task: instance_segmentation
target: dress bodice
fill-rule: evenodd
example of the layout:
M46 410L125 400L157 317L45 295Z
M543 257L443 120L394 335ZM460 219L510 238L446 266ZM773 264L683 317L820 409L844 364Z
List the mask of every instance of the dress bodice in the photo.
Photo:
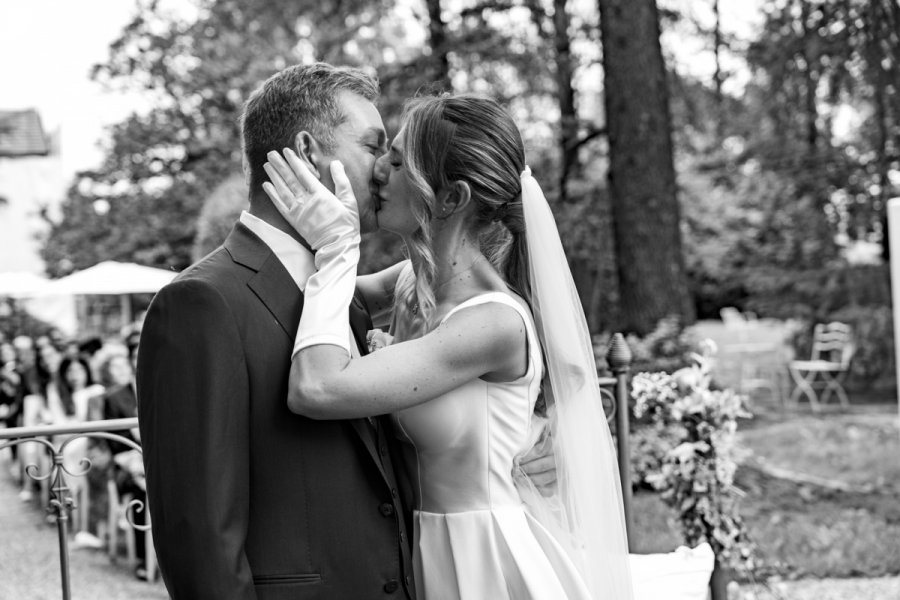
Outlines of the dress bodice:
M510 295L502 292L492 292L473 297L452 309L443 319L441 324L459 311L489 302L497 302L512 307L521 315L525 326L528 348L528 363L525 375L513 381L499 383L476 379L430 401L394 414L393 421L402 441L408 470L413 480L418 510L435 513L455 513L522 504L515 487L512 474L516 456L532 446L531 418L540 387L542 363L539 344L531 316L526 308Z

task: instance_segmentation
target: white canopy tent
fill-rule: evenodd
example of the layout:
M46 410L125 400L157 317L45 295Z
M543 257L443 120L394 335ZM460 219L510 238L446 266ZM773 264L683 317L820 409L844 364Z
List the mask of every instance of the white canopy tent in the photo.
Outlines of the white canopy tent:
M77 329L77 320L74 296L51 296L46 294L51 283L49 279L31 272L2 272L0 276L0 299L4 299L5 311L9 310L8 302L13 301L28 313L42 321L53 325L68 335L74 335Z
M50 283L48 279L34 273L16 271L18 272L4 272L0 273L0 297L19 298L25 298L41 295Z
M155 293L177 276L175 272L135 264L105 261L57 280L49 280L35 274L18 272L0 273L0 296L15 299L30 314L57 327L67 335L73 335L79 330L75 296L109 295L119 296L123 323L132 321L130 294Z
M65 297L107 295L119 296L123 324L131 323L132 317L130 294L155 293L174 279L176 272L134 264L111 261L106 261L51 282L44 291L44 296Z
M144 293L155 293L173 279L178 274L170 271L129 263L121 263L113 261L105 261L50 283L44 293L48 295L122 295Z

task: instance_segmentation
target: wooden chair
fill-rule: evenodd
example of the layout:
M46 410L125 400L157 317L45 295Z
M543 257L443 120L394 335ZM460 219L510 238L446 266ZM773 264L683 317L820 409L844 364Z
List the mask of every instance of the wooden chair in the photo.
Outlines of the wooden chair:
M836 395L844 408L849 408L849 400L842 384L843 379L848 371L855 348L853 343L851 327L843 323L834 322L826 324L817 324L814 329L810 360L794 360L789 363L789 372L796 385L789 400L795 404L801 396L806 396L813 411L818 412L820 408L819 399L815 389L817 385L824 388L821 399L822 404L827 403L832 394Z

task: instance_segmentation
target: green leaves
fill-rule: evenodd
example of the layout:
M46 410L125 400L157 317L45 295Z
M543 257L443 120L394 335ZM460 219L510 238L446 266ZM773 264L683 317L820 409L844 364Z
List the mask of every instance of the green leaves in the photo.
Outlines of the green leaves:
M719 559L738 570L753 570L755 563L755 547L746 538L746 530L739 516L733 485L737 464L734 443L737 419L750 416L744 407L745 399L731 390L710 390L709 385L712 347L707 345L707 355L696 357L694 366L669 375L663 372L639 372L632 380L631 395L634 401L634 416L648 425L635 430L632 462L639 462L633 471L659 492L667 504L676 510L685 540L691 546L708 540Z

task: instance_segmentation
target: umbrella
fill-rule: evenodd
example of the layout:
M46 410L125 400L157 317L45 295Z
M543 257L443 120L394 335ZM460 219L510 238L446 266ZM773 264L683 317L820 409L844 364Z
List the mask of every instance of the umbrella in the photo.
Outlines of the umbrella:
M43 293L57 295L116 295L146 293L154 293L170 282L178 274L174 272L130 263L122 263L111 261L106 261L50 283Z
M4 297L21 298L42 295L50 283L47 279L30 272L4 272L0 274L0 297Z

